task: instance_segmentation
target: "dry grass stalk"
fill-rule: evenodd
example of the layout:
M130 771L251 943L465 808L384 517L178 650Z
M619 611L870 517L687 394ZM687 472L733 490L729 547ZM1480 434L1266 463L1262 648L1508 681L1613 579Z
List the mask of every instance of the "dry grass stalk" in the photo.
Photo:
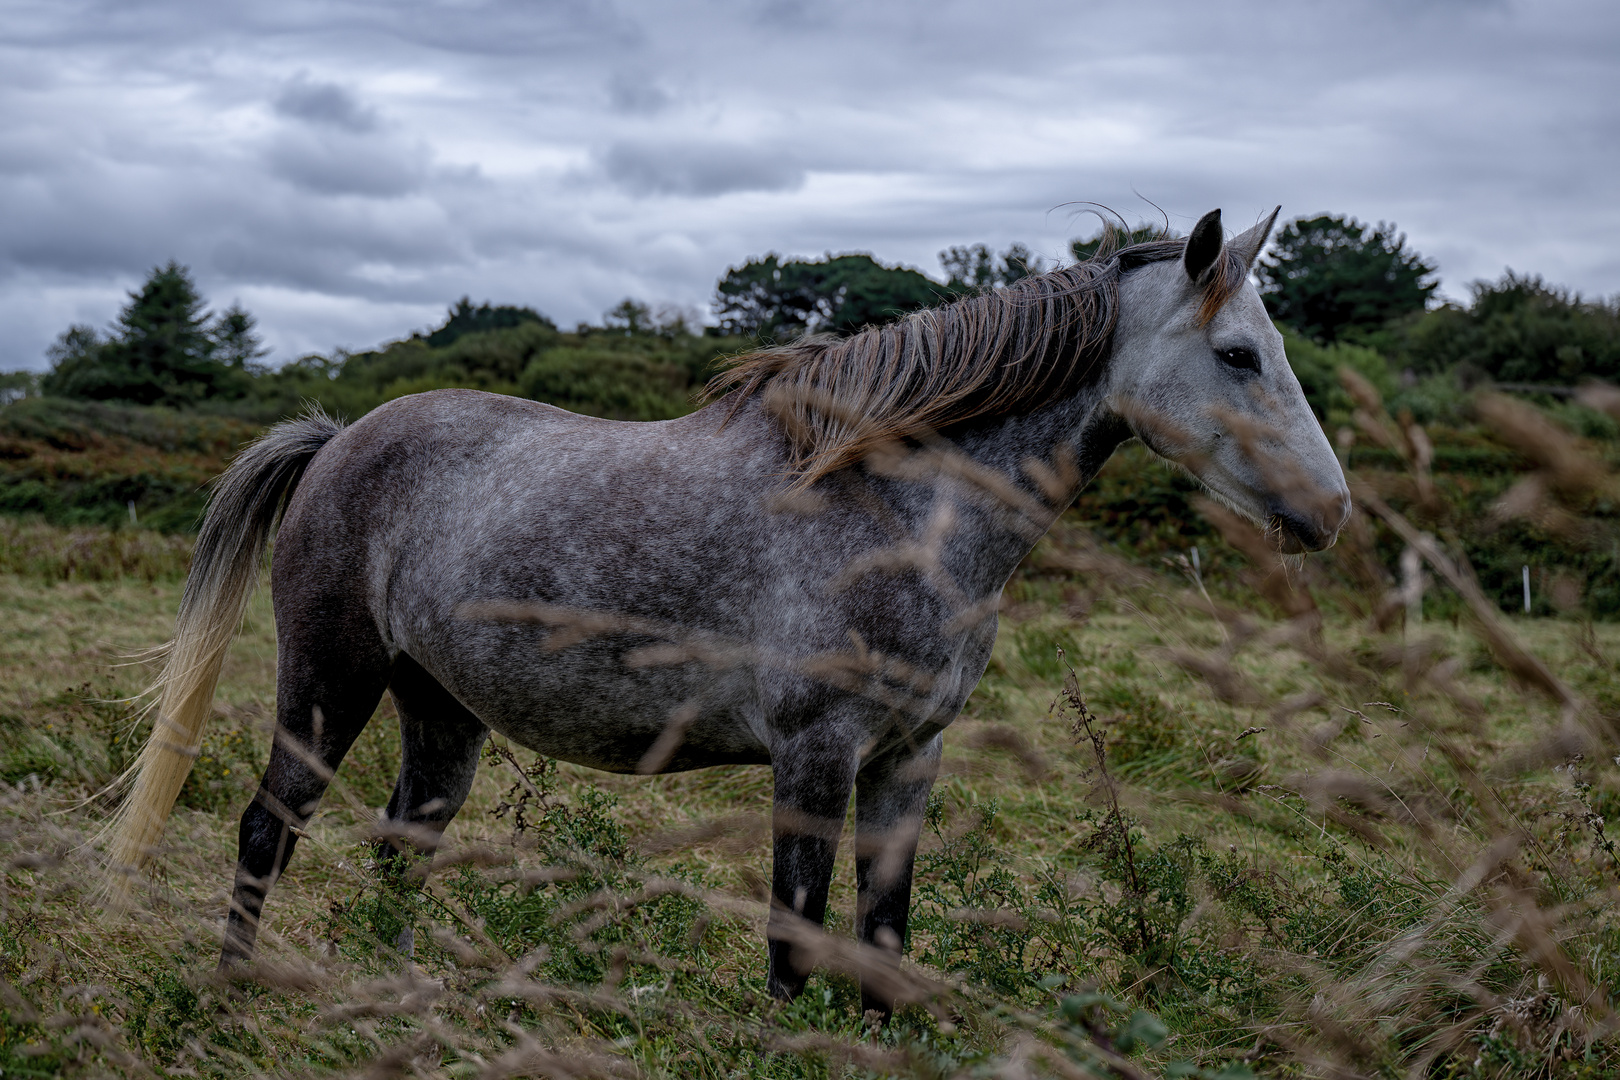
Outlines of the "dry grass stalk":
M1226 898L1203 894L1176 931L1190 936L1207 921L1212 957L1236 958L1254 984L1289 987L1272 1017L1231 1020L1256 1041L1249 1060L1313 1076L1423 1075L1490 1037L1537 1049L1551 1063L1577 1042L1601 1048L1616 1032L1609 985L1579 944L1602 900L1560 901L1548 848L1500 790L1506 777L1615 749L1594 705L1519 638L1465 569L1369 483L1355 487L1359 506L1416 552L1472 612L1473 629L1507 671L1553 703L1562 722L1500 751L1484 742L1489 709L1463 685L1469 675L1437 638L1384 639L1385 627L1332 623L1337 597L1278 556L1262 532L1213 502L1199 508L1250 566L1254 588L1281 620L1178 587L1061 526L1031 561L1031 570L1084 576L1094 589L1224 634L1217 648L1167 645L1162 654L1232 711L1228 749L1299 745L1309 768L1272 785L1198 792L1199 805L1259 824L1272 814L1299 819L1302 834L1366 861L1365 874L1412 904L1411 919L1337 958L1289 951L1281 917L1246 925L1222 912ZM316 1070L325 1074L624 1077L681 1071L731 1045L902 1077L939 1074L923 1040L890 1047L867 1027L841 1033L786 1026L782 1013L733 1011L671 992L681 979L716 981L705 935L764 928L768 890L755 867L768 826L759 814L739 812L649 830L633 859L543 845L532 835L448 847L402 876L406 887L390 893L368 869L360 896L414 914L418 960L379 947L365 960L337 954L357 937L349 930L318 940L296 926L240 982L304 1003L303 1028L279 1047L357 1039L370 1057ZM1167 1057L1120 1050L1121 1023L1063 1022L1050 1009L1055 994L1083 988L1074 972L1103 930L1051 966L1067 980L1048 990L1009 992L920 967L800 919L774 924L826 973L867 980L928 1014L932 1040L975 1028L1001 1076L1156 1076ZM933 677L851 639L848 647L805 662L767 655L749 643L670 624L536 605L487 605L477 617L541 622L554 649L618 633L654 637L631 664L777 665L903 710L919 709ZM1019 528L1034 528L1072 479L1073 462L1025 463L1022 471L1048 501L1031 496L1016 478L983 475L922 428L911 445L876 443L867 465L1000 505ZM8 919L51 895L80 896L86 881L62 836L29 819L44 803L23 790L0 799L11 832L3 899ZM80 960L61 947L0 988L14 1017L44 1026L133 1076L148 1067L124 1027L83 1008L44 1013L28 1000ZM1481 408L1540 466L1544 499L1573 499L1601 488L1574 443L1512 407ZM980 725L967 749L1010 753L1021 767L993 774L1006 794L1088 776L1012 723ZM938 921L991 942L1066 931L1075 916L991 899L943 906ZM1409 462L1418 504L1433 506L1432 447L1420 426L1390 421L1371 386L1345 380L1369 433ZM148 922L118 932L211 949L216 902L154 884ZM957 519L943 511L922 532L851 564L829 587L852 588L864 574L919 570L951 589L937 554ZM1388 584L1369 517L1355 517L1347 534L1347 563L1369 613ZM271 1032L273 1007L246 1003L222 980L170 987L170 993L204 991L220 1010L219 1030ZM1147 975L1116 954L1085 972L1146 1003L1184 977L1163 961ZM548 895L549 944L507 949L493 918ZM1164 797L1107 771L1108 740L1098 734L1095 766L1117 822ZM530 830L559 829L581 811L538 783L505 747L500 762L548 818ZM634 861L700 852L734 872L735 890ZM1131 897L1152 897L1147 875L1166 849L1125 823ZM925 823L905 820L887 835L861 835L855 855L892 875L894 856ZM205 1073L249 1056L194 1040L166 1051L165 1066ZM696 706L682 703L643 765L649 771L677 750ZM703 912L680 942L657 938L660 905L680 903ZM1286 651L1309 671L1281 684L1254 661ZM842 821L783 815L775 827L835 838ZM1283 876L1227 864L1231 889L1273 887ZM569 982L546 966L570 948L594 974ZM366 804L346 792L358 837L414 837L364 823ZM1144 903L1110 909L1130 915L1144 939L1152 910ZM1388 753L1376 761L1345 746L1376 738ZM942 851L977 835L965 827L942 832ZM1600 823L1569 810L1572 825L1603 837ZM1094 890L1119 905L1120 884L1104 877ZM982 619L991 612L957 606L953 619ZM1300 718L1327 707L1334 715L1322 726ZM656 1056L672 1044L688 1057L667 1061ZM267 1074L300 1071L278 1060Z

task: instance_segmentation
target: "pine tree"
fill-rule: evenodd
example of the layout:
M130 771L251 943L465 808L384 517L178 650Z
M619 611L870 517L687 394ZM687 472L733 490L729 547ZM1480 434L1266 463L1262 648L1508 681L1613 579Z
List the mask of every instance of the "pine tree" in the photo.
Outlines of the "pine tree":
M1401 316L1423 311L1438 285L1432 278L1435 267L1406 246L1406 237L1392 224L1364 225L1355 219L1325 215L1291 222L1280 231L1268 255L1255 267L1264 301L1273 318L1318 341L1364 340Z
M113 325L111 338L102 341L90 327L76 326L66 331L48 353L54 367L42 383L44 391L60 396L184 407L212 397L240 398L249 388L248 364L261 353L250 315L235 305L212 325L188 269L172 260L165 266L154 268L141 288L132 294Z
M213 344L213 357L228 367L257 374L257 360L269 352L263 348L261 337L255 333L257 320L236 301L231 306L219 314L209 328L209 335Z

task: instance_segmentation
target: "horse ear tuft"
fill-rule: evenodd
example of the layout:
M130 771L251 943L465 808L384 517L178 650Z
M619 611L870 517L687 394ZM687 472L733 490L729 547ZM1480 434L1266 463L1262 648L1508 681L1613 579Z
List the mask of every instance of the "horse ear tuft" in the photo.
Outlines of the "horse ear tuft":
M1281 209L1279 205L1268 218L1233 239L1230 246L1244 261L1251 268L1264 246Z
M1196 284L1200 283L1208 271L1215 265L1223 246L1223 234L1220 208L1207 213L1199 219L1187 241L1184 258L1184 265L1190 279Z

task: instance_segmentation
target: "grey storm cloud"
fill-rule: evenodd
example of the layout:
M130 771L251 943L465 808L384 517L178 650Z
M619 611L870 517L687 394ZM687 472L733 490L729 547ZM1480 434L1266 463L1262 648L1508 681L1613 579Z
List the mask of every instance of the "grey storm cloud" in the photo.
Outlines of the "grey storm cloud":
M353 90L335 83L311 81L303 72L284 86L272 103L273 112L293 122L270 138L263 157L268 172L308 192L319 195L351 195L390 199L419 190L427 177L432 154L424 144L410 142L382 130L377 109L363 104Z
M1016 14L962 0L708 0L571 0L567 3L344 0L225 6L182 0L116 6L89 0L15 0L0 32L0 369L42 366L45 346L72 321L105 325L148 269L173 257L189 265L216 306L238 300L258 315L277 357L371 345L433 323L456 296L531 304L564 323L593 318L624 297L702 307L724 269L756 254L865 250L937 273L937 252L954 243L1023 241L1052 259L1095 225L1082 200L1182 227L1217 205L1234 226L1282 202L1286 216L1329 211L1394 221L1439 265L1449 296L1512 265L1595 295L1620 292L1620 64L1620 7L1600 0L1349 0L1329 6L1246 0L1220 5L1173 0L1116 5L1030 0Z
M411 147L376 139L357 138L345 131L337 137L322 131L292 131L278 134L265 149L264 164L269 172L310 193L321 195L355 195L389 199L419 190L427 177L429 152L422 146Z
M353 91L336 83L312 81L302 73L289 82L274 99L274 110L280 115L314 124L334 127L353 133L369 132L377 128L377 117L375 109L362 105Z
M619 73L611 78L608 86L610 102L614 110L621 113L650 115L662 112L673 104L673 96L662 87L647 79L626 73Z
M600 165L606 176L630 194L710 197L735 192L772 192L796 190L804 184L806 170L786 154L766 148L724 143L675 143L663 142L625 142L609 146L601 156Z

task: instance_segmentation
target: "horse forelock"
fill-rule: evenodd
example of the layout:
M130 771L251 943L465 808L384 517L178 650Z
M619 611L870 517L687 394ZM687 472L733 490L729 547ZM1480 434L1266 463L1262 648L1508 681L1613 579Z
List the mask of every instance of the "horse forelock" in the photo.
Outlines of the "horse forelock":
M1240 254L1227 247L1209 272L1203 287L1203 293L1196 319L1197 325L1201 327L1207 326L1225 305L1244 285L1248 280L1250 268L1248 261Z
M790 443L797 489L862 459L881 447L977 418L1029 410L1076 391L1099 376L1117 324L1120 279L1132 269L1183 257L1184 240L1155 240L1097 254L1092 259L907 316L842 339L820 335L742 355L706 386L705 400L733 395L731 415L757 393L780 422ZM1247 280L1248 265L1234 252L1225 251L1205 279L1196 321L1205 326Z

